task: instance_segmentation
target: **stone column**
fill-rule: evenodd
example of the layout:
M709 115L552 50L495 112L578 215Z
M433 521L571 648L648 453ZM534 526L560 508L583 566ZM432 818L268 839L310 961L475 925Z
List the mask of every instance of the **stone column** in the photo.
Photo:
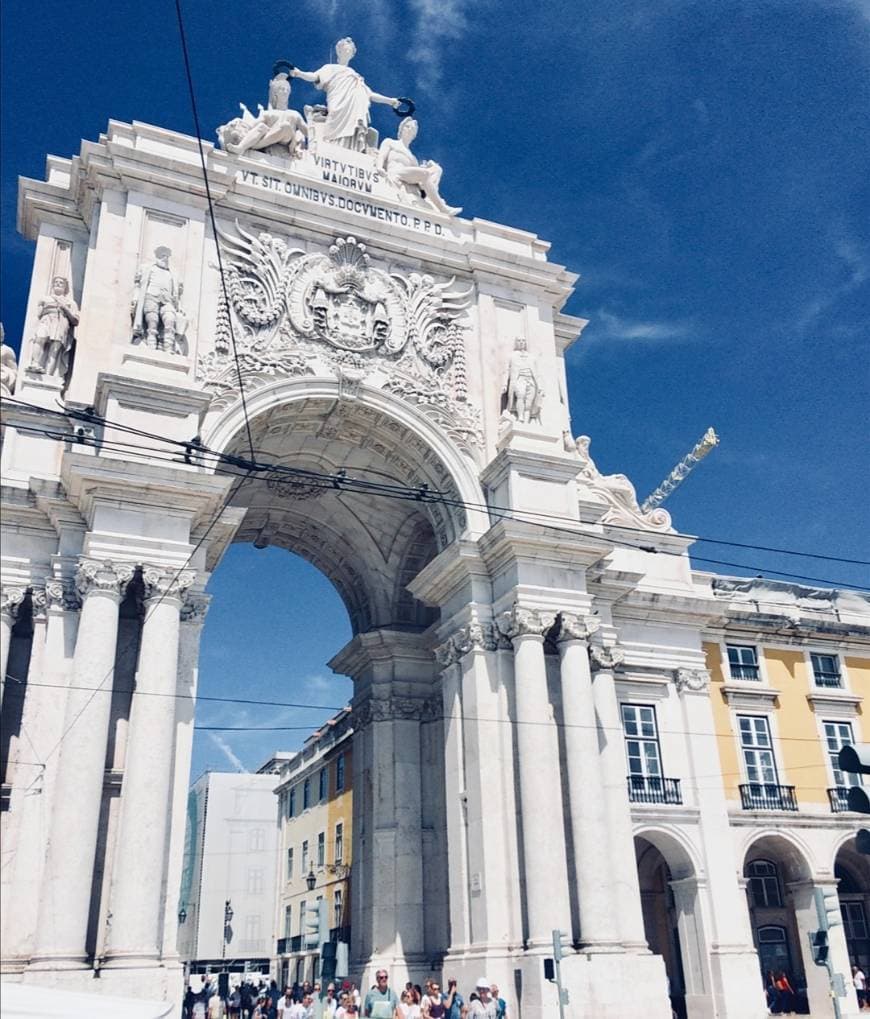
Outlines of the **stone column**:
M5 687L6 670L7 670L12 629L17 615L18 610L26 595L26 588L19 586L10 586L4 585L0 594L0 704L2 704L2 698Z
M627 767L622 726L615 687L614 670L624 659L624 653L620 648L593 644L588 651L594 676L593 697L602 743L599 757L602 780L606 795L606 812L610 854L610 883L614 887L622 940L627 949L644 954L649 952L644 927L627 785Z
M498 628L513 644L516 694L516 734L519 764L520 808L527 920L527 947L542 948L552 944L552 931L558 929L567 932L571 930L558 741L547 685L546 665L544 657L544 635L554 624L556 615L514 605L513 609L497 618Z
M710 942L708 958L710 969L708 990L717 1013L725 1019L741 1019L745 1016L764 1013L764 994L758 980L758 959L753 942L745 898L738 881L739 865L735 855L733 835L728 816L724 787L707 781L699 782L699 776L710 775L710 761L718 761L718 745L709 691L709 675L706 669L682 669L675 671L675 684L680 700L683 727L691 770L689 778L694 804L699 812L699 832L705 864Z
M40 647L34 633L34 653L28 678L34 677L34 682L26 691L22 724L33 744L29 751L40 766L21 770L19 787L12 793L12 811L21 813L8 896L4 901L3 956L27 962L32 952L39 909L39 892L42 876L48 821L51 815L58 756L50 753L57 745L63 731L66 692L64 688L69 676L69 658L74 647L79 601L72 586L56 579L46 581L45 590L34 594L34 627L46 629Z
M674 880L668 883L673 895L679 938L679 945L685 989L686 1007L689 1019L706 1017L712 1014L720 1014L714 1008L710 984L709 963L700 898L700 883L695 876ZM746 1016L764 1014L757 1011L745 1012Z
M621 949L618 926L618 907L611 879L611 855L608 842L607 797L599 761L599 745L588 650L588 638L598 627L598 621L563 612L557 641L559 646L565 751L574 853L574 881L579 901L579 939L586 951L617 951Z
M145 610L123 777L119 832L116 844L110 903L112 918L104 967L157 964L161 956L162 905L166 887L166 867L172 795L173 757L177 703L174 697L177 685L180 615L184 595L195 579L194 572L147 566L143 571Z
M100 817L118 626L119 605L134 571L132 566L90 559L81 559L76 573L76 584L82 603L71 681L59 747L57 779L40 900L35 949L31 964L32 969L80 968L86 962L85 944L91 899L91 888Z
M466 818L466 795L464 765L461 675L458 653L452 638L435 649L436 659L442 668L442 689L444 724L445 766L445 793L447 836L450 851L448 876L450 931L450 951L455 954L465 951L470 941L469 922L467 837Z
M177 958L178 912L182 905L189 911L190 893L182 887L185 836L198 676L198 665L201 636L210 597L199 593L189 593L181 611L181 628L176 693L174 774L167 874L167 892L164 912L162 956L164 960Z

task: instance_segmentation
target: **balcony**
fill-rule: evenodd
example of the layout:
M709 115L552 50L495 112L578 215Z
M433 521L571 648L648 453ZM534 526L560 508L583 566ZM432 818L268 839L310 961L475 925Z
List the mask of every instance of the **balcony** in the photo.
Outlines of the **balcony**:
M817 687L830 688L840 688L842 685L841 675L837 672L832 672L818 671L814 670L814 682Z
M760 679L759 665L739 664L730 663L729 669L732 680L757 681Z
M742 807L746 810L769 810L798 811L798 806L794 786L787 786L770 783L749 783L739 785Z
M626 777L630 802L654 804L663 804L678 805L682 804L682 797L680 787L680 780L669 778L644 776L640 775L630 775Z

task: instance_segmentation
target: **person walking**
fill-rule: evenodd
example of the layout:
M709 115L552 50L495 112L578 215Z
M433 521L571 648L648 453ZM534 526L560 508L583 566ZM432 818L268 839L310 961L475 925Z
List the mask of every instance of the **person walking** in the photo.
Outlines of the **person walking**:
M398 1003L398 998L388 985L388 974L386 970L381 969L376 972L376 984L365 996L362 1015L368 1019L394 1019L395 1014Z
M866 983L866 978L864 973L858 965L852 965L852 980L855 990L859 1009L863 1010L867 1002Z
M395 1011L394 1019L421 1019L422 1014L420 1005L416 1003L413 990L406 988L402 993L400 1001Z
M467 1012L464 999L457 989L457 982L455 978L448 978L447 991L442 993L442 1000L445 1006L446 1012L446 1019L463 1019Z
M422 1016L426 1019L445 1019L447 1012L442 997L440 985L434 979L427 981L427 994L423 1000L422 1011Z
M468 1012L469 1019L496 1019L496 1005L491 996L491 984L484 976L477 980L475 989L477 998L470 1001Z
M496 1015L497 1019L507 1019L507 1008L505 1000L500 997L499 988L495 983L491 987L491 996L496 1006Z

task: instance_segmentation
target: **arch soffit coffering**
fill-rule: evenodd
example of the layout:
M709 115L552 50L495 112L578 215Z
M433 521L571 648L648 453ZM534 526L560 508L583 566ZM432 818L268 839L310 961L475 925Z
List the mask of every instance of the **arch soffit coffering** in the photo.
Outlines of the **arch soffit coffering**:
M483 493L475 466L469 458L421 412L395 395L362 384L354 401L342 401L339 384L335 379L307 377L281 379L250 394L246 402L249 421L282 407L309 401L341 402L350 409L354 404L388 416L415 436L441 461L456 491L456 498L464 504L465 536L473 540L479 538L490 526ZM237 401L210 420L207 416L203 429L203 440L206 447L222 452L228 451L245 431L245 419L241 401Z

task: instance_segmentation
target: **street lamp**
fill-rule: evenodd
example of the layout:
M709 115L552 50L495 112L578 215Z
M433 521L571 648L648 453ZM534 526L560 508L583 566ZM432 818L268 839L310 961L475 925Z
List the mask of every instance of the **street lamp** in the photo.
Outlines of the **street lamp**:
M179 910L178 917L178 921L180 925L185 924L187 917L187 912L183 904Z
M306 880L307 887L309 891L313 891L315 887L317 879L312 867L307 875Z

